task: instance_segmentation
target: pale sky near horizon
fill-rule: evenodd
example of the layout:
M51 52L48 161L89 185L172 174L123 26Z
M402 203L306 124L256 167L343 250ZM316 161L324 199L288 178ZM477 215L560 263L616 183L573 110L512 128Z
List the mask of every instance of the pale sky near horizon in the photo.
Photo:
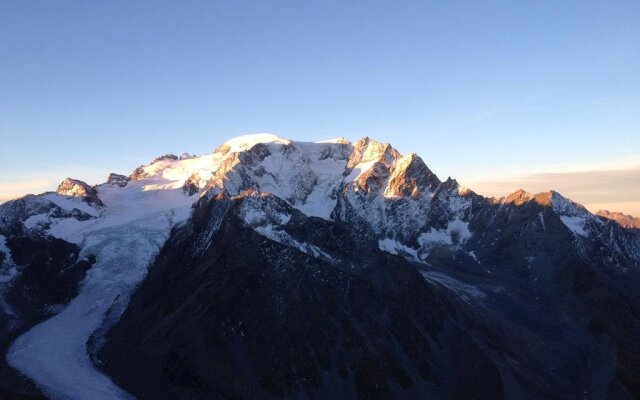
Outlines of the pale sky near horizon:
M602 208L640 215L640 1L418 1L414 2L184 1L74 1L60 2L7 0L0 2L0 201L53 189L66 175L100 184L111 171L128 174L136 167L163 153L207 153L231 137L253 132L270 132L293 140L314 141L341 136L353 140L366 135L390 143L402 152L417 152L441 179L450 176L479 193L496 197L522 188L534 192L554 189L593 210Z

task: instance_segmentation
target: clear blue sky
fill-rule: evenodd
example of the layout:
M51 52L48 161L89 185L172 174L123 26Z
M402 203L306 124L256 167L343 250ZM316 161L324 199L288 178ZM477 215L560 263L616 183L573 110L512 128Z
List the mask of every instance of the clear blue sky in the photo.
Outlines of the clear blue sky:
M29 183L52 186L69 174L98 184L112 170L124 173L164 152L206 153L230 137L256 132L270 132L296 140L318 140L339 136L355 139L365 135L390 142L402 152L416 151L440 177L453 176L475 189L496 177L526 175L549 169L607 169L640 165L640 1L414 1L333 1L49 1L3 0L0 4L0 191L43 191L26 187Z

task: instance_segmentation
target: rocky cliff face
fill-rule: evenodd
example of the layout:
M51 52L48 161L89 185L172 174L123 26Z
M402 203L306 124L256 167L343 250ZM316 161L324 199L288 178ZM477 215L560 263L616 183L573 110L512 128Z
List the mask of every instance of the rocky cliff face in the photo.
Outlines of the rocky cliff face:
M126 186L130 179L129 177L123 175L112 173L110 173L107 180L107 184L116 185L122 187Z
M555 192L532 194L520 190L502 199L487 199L449 179L441 182L416 154L402 155L388 144L365 138L351 144L343 139L320 143L301 143L264 134L230 140L205 157L164 155L135 170L130 179L117 177L93 188L74 180L65 181L59 192L29 197L0 206L0 258L8 290L25 291L21 280L37 277L43 269L17 256L39 246L50 250L66 245L67 261L53 259L49 273L61 293L31 283L29 309L53 309L51 317L16 340L9 350L9 361L53 398L114 398L127 392L139 398L492 398L632 398L640 396L640 319L640 243L637 236L612 221L592 215L585 208ZM31 353L43 348L56 331L71 338L68 358L59 345L54 358ZM15 385L8 373L5 386L21 393L37 395L37 391ZM25 330L44 317L16 319ZM61 359L72 374L58 374ZM12 320L7 311L0 319Z
M104 205L98 196L96 189L90 186L84 182L76 179L67 178L57 187L56 193L65 196L81 198L87 202L102 206Z

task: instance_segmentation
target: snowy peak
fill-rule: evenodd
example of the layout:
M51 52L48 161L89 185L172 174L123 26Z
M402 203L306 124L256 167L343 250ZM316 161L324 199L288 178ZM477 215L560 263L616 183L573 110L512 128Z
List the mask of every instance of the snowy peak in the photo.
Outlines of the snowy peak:
M512 204L518 206L531 202L546 207L552 206L552 202L554 195L555 191L551 191L536 193L531 193L526 191L522 189L520 189L499 200L505 204Z
M439 240L463 231L462 239L469 237L471 230L466 228L473 215L473 204L479 197L450 178L443 182L431 171L420 157L412 153L402 155L389 144L365 137L353 143L340 139L313 143L293 141L270 134L257 134L237 137L227 141L211 153L201 156L165 154L138 168L128 177L111 173L106 184L93 188L80 181L66 180L57 193L81 198L102 206L98 193L109 204L125 198L161 199L167 197L177 204L190 206L203 196L210 200L223 192L233 197L248 191L270 194L306 215L331 220L339 220L371 231L381 240L390 239L403 246L431 248L431 243L464 243L453 239ZM587 236L594 224L602 222L581 206L552 191L534 194L521 189L504 198L477 203L523 205L531 203L551 209L572 232L580 236Z
M435 189L441 182L437 177L426 165L420 157L413 153L411 153L397 159L393 167L385 192L385 196L396 197L410 196L415 199L420 196L423 191Z
M82 181L70 178L67 178L61 182L56 191L56 193L64 196L76 197L81 198L88 203L100 206L104 205L98 196L97 190Z
M360 164L369 163L380 162L388 167L392 165L395 160L402 156L390 144L379 142L368 137L364 137L353 144L353 150L347 164L347 168L353 168Z
M332 193L335 193L344 175L346 160L349 154L349 145L338 143L314 143L294 142L271 136L252 138L234 139L216 150L215 154L222 155L222 159L207 187L209 197L225 191L232 195L236 195L248 189L274 194L309 215L328 218L335 204L335 196L332 200ZM238 152L232 149L246 149Z
M503 203L508 204L513 204L519 206L528 202L532 200L536 196L522 189L520 189L508 195L502 199Z
M275 143L283 145L287 145L292 144L290 140L276 136L276 135L265 133L259 134L244 135L232 139L219 146L214 152L223 155L225 155L231 152L240 152L248 150L258 144L262 144Z
M547 192L533 193L528 192L522 189L520 189L499 200L505 204L512 204L517 206L521 206L527 203L532 202L544 207L552 207L555 212L562 213L573 213L578 209L583 209L583 207L565 198L557 192L552 190Z
M525 205L532 203L552 210L572 234L579 238L585 238L590 236L590 231L597 230L601 223L597 218L581 205L566 198L554 190L533 194L521 189L500 200L504 204L511 204L519 207Z
M561 215L584 216L594 217L584 206L566 198L559 193L553 190L546 193L549 203L548 203L557 214Z

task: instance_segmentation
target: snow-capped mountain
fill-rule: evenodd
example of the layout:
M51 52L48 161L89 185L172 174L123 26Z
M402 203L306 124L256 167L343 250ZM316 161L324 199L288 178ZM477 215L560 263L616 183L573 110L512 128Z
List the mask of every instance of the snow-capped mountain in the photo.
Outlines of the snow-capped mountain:
M597 216L556 192L532 194L520 190L502 199L485 198L449 179L441 181L416 154L401 155L391 146L366 137L354 143L341 139L309 144L263 134L234 138L204 156L166 154L126 175L110 174L105 183L94 186L67 177L54 192L26 196L0 206L0 344L7 361L0 364L0 397L82 399L147 398L159 399L244 398L632 398L640 396L640 309L640 237L609 219Z

